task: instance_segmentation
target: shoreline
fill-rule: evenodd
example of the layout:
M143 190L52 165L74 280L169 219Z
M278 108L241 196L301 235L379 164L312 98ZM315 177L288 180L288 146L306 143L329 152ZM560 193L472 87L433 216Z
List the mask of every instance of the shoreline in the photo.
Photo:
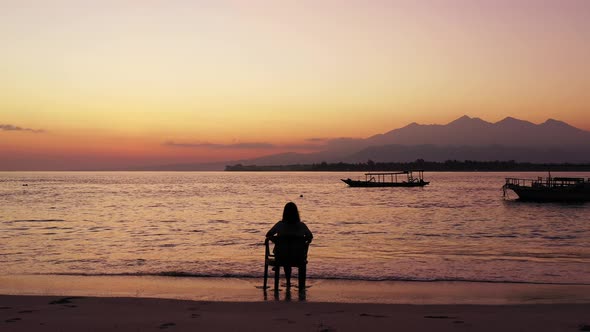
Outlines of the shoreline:
M262 278L169 277L163 276L81 276L59 275L0 275L0 294L22 296L79 296L171 299L182 300L227 302L294 301L344 303L366 303L422 305L519 305L542 304L590 304L590 285L476 282L466 281L372 281L317 279L308 279L307 288L304 292L300 292L296 285L289 290L285 287L285 281L282 277L279 291L262 288Z
M226 170L222 169L210 170L200 170L196 169L192 170L135 170L132 169L128 170L0 170L1 173L125 173L129 172L134 173L164 173L168 172L173 173L255 173L317 173L355 173L378 172L383 172L385 171L371 170L298 170L295 169L291 170ZM547 173L548 169L516 169L504 170L500 169L496 170L476 169L450 170L438 169L429 169L424 172L443 173L516 173ZM579 170L577 169L551 169L550 172L567 173L585 173L590 172L590 167Z

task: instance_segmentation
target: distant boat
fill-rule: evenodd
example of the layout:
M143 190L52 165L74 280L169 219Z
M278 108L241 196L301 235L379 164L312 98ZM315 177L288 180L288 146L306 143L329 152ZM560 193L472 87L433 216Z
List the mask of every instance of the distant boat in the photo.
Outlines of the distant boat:
M340 179L351 187L422 187L431 183L423 180L423 170L418 170L412 171L408 170L408 171L373 173L365 173L365 180ZM414 172L418 173L418 177L414 177Z
M506 182L503 186L504 196L506 196L506 191L509 189L513 191L519 196L520 200L535 201L590 201L590 179L574 177L551 177L550 172L547 178L539 177L535 179L506 178Z

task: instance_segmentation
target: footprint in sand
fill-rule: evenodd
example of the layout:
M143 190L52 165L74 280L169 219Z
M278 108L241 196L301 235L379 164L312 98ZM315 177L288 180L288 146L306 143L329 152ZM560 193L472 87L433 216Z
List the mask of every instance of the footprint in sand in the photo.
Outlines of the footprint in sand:
M372 314L365 313L362 313L358 316L365 317L381 318L385 318L389 316L382 315Z
M35 311L33 310L23 310L18 312L19 314L28 313L32 313Z
M200 314L198 313L192 313L191 316L191 318L196 318L200 317ZM191 307L187 309L189 310L187 311L196 311L199 309L195 307Z
M73 303L70 301L77 299L82 299L82 297L66 297L56 300L52 301L49 303L50 305L57 304L69 304Z
M176 326L176 324L172 322L167 322L169 323L164 323L159 326L160 329L165 329L171 327Z
M333 328L325 325L322 323L320 323L318 327L318 332L336 332L336 329Z
M431 315L427 316L424 316L424 318L433 319L456 319L459 317L455 317L440 315Z

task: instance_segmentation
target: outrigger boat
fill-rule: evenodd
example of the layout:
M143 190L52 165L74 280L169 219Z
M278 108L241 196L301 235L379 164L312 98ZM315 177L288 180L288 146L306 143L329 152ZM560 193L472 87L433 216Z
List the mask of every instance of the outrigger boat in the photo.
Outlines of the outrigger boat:
M431 183L423 180L423 170L407 171L376 173L365 173L365 180L340 179L351 187L422 187ZM413 172L415 172L419 175L415 178Z
M512 190L518 195L520 200L535 201L590 201L590 179L574 177L551 177L551 174L546 178L539 177L535 179L506 178L506 183L502 186L505 197L508 189Z

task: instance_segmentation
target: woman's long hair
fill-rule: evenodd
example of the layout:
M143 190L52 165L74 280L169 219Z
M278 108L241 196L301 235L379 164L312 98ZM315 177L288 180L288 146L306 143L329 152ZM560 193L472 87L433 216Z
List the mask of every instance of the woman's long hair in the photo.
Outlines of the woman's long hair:
M299 214L298 209L295 203L291 202L290 202L285 205L283 213L282 221L288 223L292 224L297 223L301 221L300 218Z

